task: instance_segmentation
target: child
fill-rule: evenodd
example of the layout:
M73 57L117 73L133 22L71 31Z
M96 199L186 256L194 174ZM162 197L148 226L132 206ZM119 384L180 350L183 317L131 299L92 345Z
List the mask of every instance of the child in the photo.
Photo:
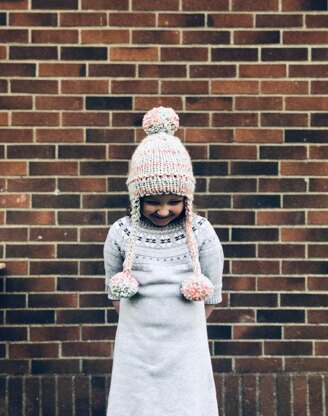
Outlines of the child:
M189 154L178 138L173 136L179 125L179 118L171 108L158 107L148 112L144 117L143 126L148 135L138 146L132 158L127 184L131 203L131 215L115 222L109 232L104 249L107 293L119 314L107 416L218 416L218 409L206 329L206 318L221 299L223 256L222 248L214 229L206 219L193 214L192 205L195 183Z

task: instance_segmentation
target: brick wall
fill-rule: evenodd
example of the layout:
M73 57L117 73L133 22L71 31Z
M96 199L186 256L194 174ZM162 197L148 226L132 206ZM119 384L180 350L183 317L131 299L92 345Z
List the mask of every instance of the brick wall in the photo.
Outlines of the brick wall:
M128 196L124 185L130 156L143 135L140 126L143 113L154 105L174 106L181 118L180 138L184 141L194 161L194 170L198 179L196 201L200 213L209 217L223 243L226 256L223 302L210 317L208 332L222 415L323 416L327 405L328 338L327 311L328 163L328 65L328 17L326 0L75 0L1 0L0 15L0 254L8 267L1 271L0 352L1 384L0 415L104 415L117 317L104 292L102 247L109 225L124 214Z

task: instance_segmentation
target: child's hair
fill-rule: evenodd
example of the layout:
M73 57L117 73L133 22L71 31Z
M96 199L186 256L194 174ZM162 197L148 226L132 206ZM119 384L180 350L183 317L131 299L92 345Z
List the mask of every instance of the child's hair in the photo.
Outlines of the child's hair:
M178 137L173 136L179 126L179 118L172 108L157 107L151 110L144 116L143 127L147 135L138 146L132 157L127 183L130 199L130 205L131 231L123 271L112 278L112 285L120 296L131 296L137 292L138 288L137 282L131 276L137 236L137 231L141 214L140 210L142 198L147 195L176 194L185 197L185 224L186 238L189 246L194 274L193 284L182 284L183 293L188 299L197 300L203 300L205 295L208 296L212 290L210 281L201 274L197 242L192 228L193 210L193 196L195 188L195 181L190 156Z

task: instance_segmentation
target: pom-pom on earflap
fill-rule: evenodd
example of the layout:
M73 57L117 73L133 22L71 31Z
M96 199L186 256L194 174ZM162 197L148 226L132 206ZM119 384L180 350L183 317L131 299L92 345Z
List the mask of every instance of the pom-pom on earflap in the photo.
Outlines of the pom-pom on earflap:
M204 301L212 296L214 292L214 287L210 280L206 276L202 275L194 276L190 278L184 280L181 288L181 292L187 300L194 301Z
M112 293L116 296L122 298L128 298L134 296L138 291L139 284L137 280L131 276L130 272L124 269L123 271L112 276L109 287Z
M179 117L172 108L162 107L163 106L154 108L146 113L143 119L143 128L147 135L151 135L156 134L162 132L172 135L178 130L179 124Z

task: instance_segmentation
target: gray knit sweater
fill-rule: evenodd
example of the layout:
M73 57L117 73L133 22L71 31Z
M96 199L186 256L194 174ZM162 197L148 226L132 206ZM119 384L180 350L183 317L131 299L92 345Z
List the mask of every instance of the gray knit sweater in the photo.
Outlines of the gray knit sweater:
M141 220L137 240L136 251L133 269L138 269L141 265L146 267L150 270L153 268L165 268L169 266L179 265L183 264L187 268L192 271L191 257L187 243L184 226L184 220L177 221L164 227L159 227L154 225L147 219ZM211 280L215 287L213 298L208 299L205 303L210 304L220 303L222 301L221 292L222 287L223 251L219 239L209 221L201 216L195 215L193 219L193 230L197 240L199 251L199 257L202 273ZM129 217L124 217L113 224L108 234L104 248L104 253L106 276L106 286L108 287L111 276L122 271L130 233L131 229L131 222ZM109 291L108 294L109 299L116 300L120 300Z

